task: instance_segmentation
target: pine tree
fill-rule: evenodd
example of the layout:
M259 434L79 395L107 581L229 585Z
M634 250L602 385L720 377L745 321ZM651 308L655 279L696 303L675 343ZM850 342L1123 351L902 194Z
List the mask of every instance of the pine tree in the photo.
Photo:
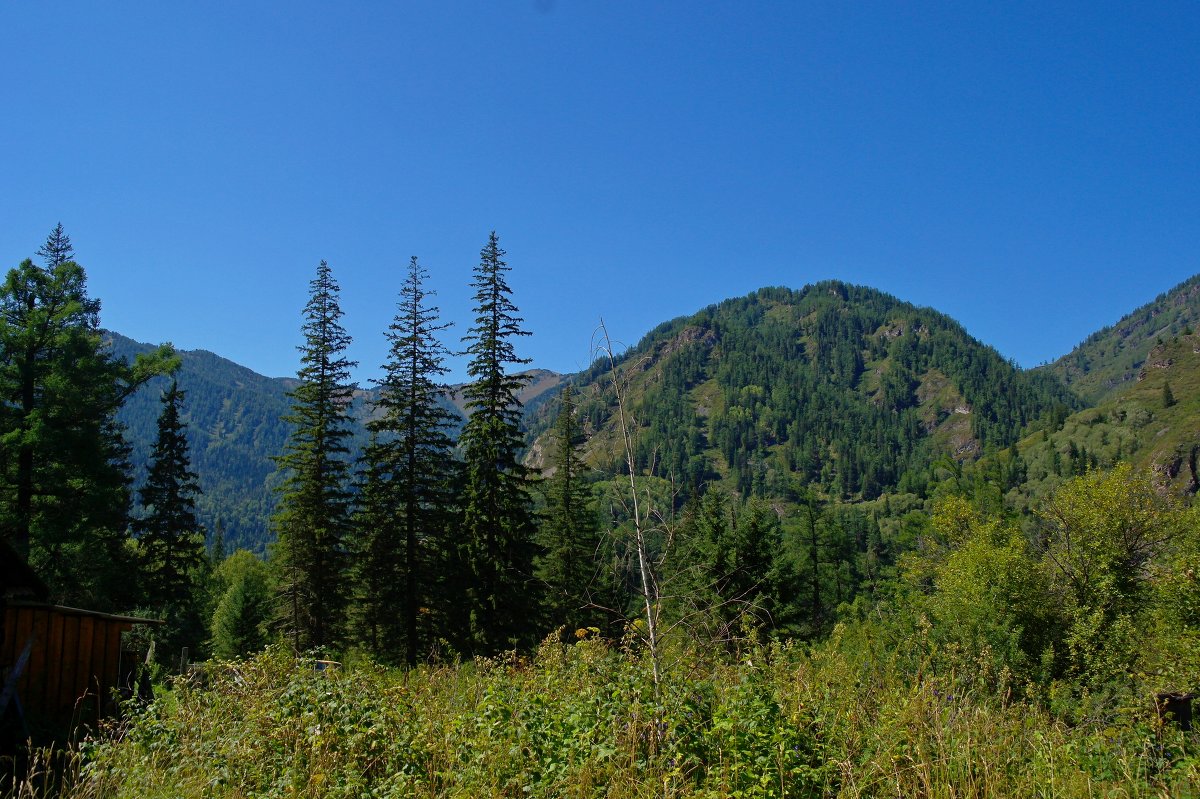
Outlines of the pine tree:
M593 607L592 596L597 593L608 595L606 576L598 567L601 545L598 521L589 487L584 478L585 469L581 451L583 439L576 416L576 407L572 388L568 385L563 388L555 430L552 463L555 472L545 482L546 509L540 537L544 553L539 562L538 575L545 585L551 624L555 627L565 626L568 632L604 623L604 615Z
M278 537L273 562L278 566L283 629L297 649L331 647L341 643L347 595L347 559L345 549L351 526L349 439L351 434L349 408L355 386L350 380L350 369L357 364L343 355L351 340L340 323L339 288L326 261L321 261L315 278L310 282L310 297L304 311L302 355L297 387L290 392L292 411L284 420L293 426L284 453L274 459L283 476L278 507L272 521Z
M208 548L208 556L211 566L215 567L220 565L227 558L227 552L225 540L225 529L223 520L219 517L215 521L214 528L211 541Z
M192 471L181 410L184 394L174 379L163 394L156 441L151 453L146 483L138 492L144 515L132 521L142 565L144 601L168 623L161 635L162 654L172 660L183 645L195 651L205 638L203 587L207 581L208 562L204 546L205 533L196 516L195 499L200 493L197 474Z
M28 259L9 272L0 288L0 531L50 586L55 600L100 609L127 607L136 601L137 577L126 546L130 495L128 449L115 415L122 402L153 376L174 370L178 362L168 345L130 364L112 357L99 329L100 303L87 295L85 270L73 261L69 240L58 226L40 251L48 265L41 268Z
M494 230L482 251L472 285L476 292L475 322L464 339L470 359L468 373L472 380L463 391L469 416L459 441L463 453L465 473L463 536L466 562L471 574L467 592L471 640L478 654L489 654L534 642L537 632L531 624L538 603L531 572L535 552L532 504L528 485L531 471L518 460L524 440L520 430L521 405L516 394L528 383L528 376L508 374L505 367L529 362L516 356L513 338L529 334L523 330L505 278L508 268Z
M448 352L436 335L450 325L438 323L438 309L427 302L433 294L424 288L426 273L413 256L401 291L397 314L387 333L390 349L376 407L379 415L368 424L374 438L367 454L360 526L363 530L363 550L358 566L360 596L357 601L359 614L368 626L373 650L385 660L396 660L400 654L413 667L424 644L418 622L420 608L434 605L435 575L449 545L445 538L452 501L450 490L453 464L451 440L447 432L456 417L439 401L446 388L438 381L448 370L442 364Z
M1177 403L1170 386L1169 382L1164 382L1162 393L1162 407L1167 408L1172 407Z
M38 250L36 254L42 258L47 270L52 270L64 263L74 260L74 249L60 221L49 235L46 241Z
M142 558L146 597L152 607L184 604L191 600L195 587L195 573L205 565L204 531L195 514L195 499L200 493L197 474L192 470L181 409L184 394L174 379L162 397L162 410L158 420L158 433L150 458L146 483L139 491L139 498L146 514L133 522Z

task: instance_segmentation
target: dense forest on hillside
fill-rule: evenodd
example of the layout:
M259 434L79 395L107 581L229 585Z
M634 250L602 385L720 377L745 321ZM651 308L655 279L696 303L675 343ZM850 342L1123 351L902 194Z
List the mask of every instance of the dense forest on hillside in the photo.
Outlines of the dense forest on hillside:
M727 301L658 327L622 357L622 367L629 370L631 399L639 427L637 466L673 480L689 496L713 480L725 480L740 494L787 497L799 485L811 487L834 500L872 500L886 492L923 493L933 476L930 465L943 455L960 462L1012 445L1028 428L1080 407L1077 399L1049 375L1024 372L972 338L957 323L938 312L913 306L872 289L829 281L797 291L778 287ZM579 413L595 436L587 451L597 465L612 468L612 396L603 386L607 364L599 363L576 378L582 397ZM539 425L546 427L554 406L546 408Z
M197 501L199 515L210 532L221 526L226 543L231 546L243 546L262 553L271 537L267 522L274 505L271 478L275 470L269 456L281 450L289 429L282 418L287 408L286 393L292 380L266 378L206 351L181 352L179 369L174 376L186 393L184 417L193 466L200 477L202 492ZM154 435L160 395L170 380L162 376L126 401L117 418L126 426L134 464L147 464ZM117 358L129 359L151 348L109 331L106 335Z
M0 287L0 384L7 398L0 415L0 522L6 542L44 578L53 601L154 616L166 622L129 641L159 683L156 702L126 709L125 725L61 767L79 796L293 793L304 795L594 794L795 796L945 793L1034 795L1050 779L1067 795L1176 793L1197 786L1197 749L1158 703L1193 690L1200 662L1197 488L1200 340L1189 325L1155 338L1135 376L1090 408L1049 370L1021 371L947 317L871 289L834 282L762 290L670 322L570 379L528 367L517 346L527 332L507 282L508 258L493 231L471 276L476 305L465 337L470 383L445 387L446 328L415 257L399 287L383 375L366 388L353 383L333 266L319 262L299 324L302 361L295 379L267 379L208 353L146 347L105 331L62 227ZM210 660L197 677L171 681L182 660ZM1159 299L1162 308L1190 295L1192 281ZM333 674L315 672L312 657L346 666ZM37 743L59 732L34 727Z
M187 435L203 491L197 499L199 517L211 536L219 525L225 545L230 548L243 547L263 555L273 538L268 522L275 505L272 454L279 452L290 428L282 418L287 413L287 393L295 384L294 378L268 378L208 351L179 351L180 367L174 375L187 395ZM125 427L136 472L142 475L153 442L159 395L170 382L166 376L151 380L145 389L129 397L116 416ZM353 431L359 446L367 444L367 429L379 391L369 386L356 391ZM529 393L522 398L532 410L552 396L562 378L551 371L537 369ZM115 357L131 361L139 354L154 352L155 347L106 330L104 334ZM449 430L455 437L462 426L461 386L449 386L442 405L460 417Z

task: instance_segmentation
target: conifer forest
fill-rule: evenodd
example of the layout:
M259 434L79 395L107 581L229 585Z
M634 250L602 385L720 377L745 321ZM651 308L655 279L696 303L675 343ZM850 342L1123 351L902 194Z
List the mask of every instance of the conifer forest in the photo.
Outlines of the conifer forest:
M67 724L16 709L37 678L0 670L0 795L87 797L810 797L1183 796L1200 794L1200 749L1189 703L1200 682L1200 475L1200 275L1170 289L1051 364L1023 370L941 312L843 281L763 288L662 323L631 348L616 345L600 321L589 368L567 376L540 370L521 351L528 328L509 278L522 267L494 231L482 237L477 264L456 265L473 298L468 318L444 318L419 257L394 264L394 316L385 331L347 329L336 265L315 258L296 330L300 369L288 380L270 380L209 353L140 344L108 330L68 233L59 224L0 284L0 536L5 598L19 606L17 565L29 567L47 604L140 620L122 640L142 689L96 700ZM351 336L382 336L388 356L369 385L355 383ZM466 358L468 381L448 386L449 359Z

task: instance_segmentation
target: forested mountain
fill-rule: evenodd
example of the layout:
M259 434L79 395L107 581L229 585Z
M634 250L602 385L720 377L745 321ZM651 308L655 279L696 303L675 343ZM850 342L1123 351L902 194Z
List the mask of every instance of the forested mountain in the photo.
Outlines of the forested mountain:
M1073 350L1043 369L1053 374L1068 386L1088 404L1096 404L1124 385L1136 381L1152 349L1170 338L1200 326L1200 275L1196 275L1159 296L1153 301L1131 312L1115 324L1095 332Z
M185 424L193 468L199 476L202 494L196 501L200 518L211 534L220 522L227 544L261 551L269 539L267 521L275 499L269 485L276 467L270 457L281 453L288 429L282 418L290 408L286 394L292 384L292 380L266 377L204 350L180 352L181 364L177 377L180 389L185 392L181 417ZM139 485L154 437L162 392L170 382L167 378L158 378L128 400L117 417L127 426ZM114 355L129 359L153 348L110 331Z
M1195 494L1200 487L1197 458L1200 453L1200 335L1185 326L1179 335L1170 335L1147 350L1132 378L1109 391L1101 401L1024 440L1019 445L1018 469L1024 477L1013 486L1009 505L1020 506L1046 494L1069 477L1083 474L1090 468L1109 468L1123 461L1152 473L1159 488L1168 486L1176 493Z
M1192 367L1193 322L1200 310L1199 275L1098 333L1049 367L1024 372L975 339L951 318L865 287L825 281L799 290L768 288L662 324L618 359L638 428L638 467L674 482L681 500L705 483L720 481L740 492L782 497L809 486L831 500L868 500L894 492L922 495L937 475L935 463L963 463L1008 447L1032 430L1039 433L1020 444L1025 478L1035 487L1094 464L1126 459L1149 463L1178 480L1189 474L1192 396L1200 396L1200 376ZM204 491L198 510L210 533L220 519L228 543L261 550L270 538L266 520L273 505L271 456L282 450L289 378L267 378L206 351L183 352L179 378L194 463ZM620 458L607 365L599 363L574 378L589 464L611 472ZM522 395L531 442L529 461L542 465L546 434L556 416L558 390L567 376L537 369ZM130 400L121 412L139 465L146 460L159 407L160 380ZM153 348L111 333L115 354L127 357ZM372 393L364 389L356 394L357 421L365 421ZM1162 408L1163 385L1169 384L1178 404ZM445 400L461 416L461 395Z
M291 408L287 393L296 383L292 378L268 378L206 350L180 351L179 387L187 394L181 406L194 467L203 492L197 501L199 516L211 535L220 521L226 545L262 552L272 538L267 521L274 506L275 463L270 459L281 452L289 430L282 418ZM169 385L169 378L157 378L128 400L117 416L127 427L137 473L135 482L140 485L156 429L160 394ZM520 399L535 408L562 383L563 376L539 368ZM355 449L368 440L363 424L370 415L374 389L358 390L355 401ZM157 348L108 331L114 356L131 360L139 353L150 353ZM463 417L458 386L452 386L453 394L445 399L446 408Z
M1078 409L1079 401L1050 374L1024 372L972 337L955 321L931 309L917 307L873 289L827 281L801 289L769 288L660 325L618 360L638 429L637 466L671 480L685 495L712 480L726 480L740 492L783 496L808 486L835 500L872 499L888 491L923 493L935 461L944 456L960 463L1014 443L1031 424ZM613 395L606 363L599 362L575 380L580 388L579 412L590 438L586 453L593 466L612 467L618 458ZM532 424L535 432L542 430L555 411L551 403Z

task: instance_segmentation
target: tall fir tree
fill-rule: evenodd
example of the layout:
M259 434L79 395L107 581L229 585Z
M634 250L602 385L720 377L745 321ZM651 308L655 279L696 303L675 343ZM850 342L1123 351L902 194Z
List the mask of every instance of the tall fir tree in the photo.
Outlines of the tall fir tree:
M439 310L428 302L433 294L423 287L427 275L415 256L410 261L395 316L387 335L390 347L376 406L377 416L367 425L374 437L367 453L360 514L361 554L358 564L357 614L364 621L376 654L386 661L401 660L414 667L431 634L419 624L420 609L437 606L435 576L447 566L447 552L451 544L446 537L452 511L453 443L448 433L456 418L440 401L446 389L439 379L448 371L443 364L448 351L436 335L450 325L439 323Z
M38 249L36 254L42 258L46 269L52 270L64 263L74 260L74 250L69 237L65 232L60 221L48 236L46 242Z
M99 329L100 303L87 295L85 271L72 258L74 252L60 224L39 251L47 265L38 266L28 259L9 272L0 288L0 531L50 586L55 600L104 610L127 607L137 600L135 570L128 545L129 481L128 446L114 414L126 399L150 378L173 370L178 362L168 345L129 364L112 356Z
M351 529L350 406L355 385L350 381L350 369L357 365L343 354L352 340L340 323L339 288L326 261L322 260L310 285L310 298L304 310L304 344L298 348L302 354L297 386L290 392L292 411L284 420L293 426L283 453L274 459L281 474L278 505L272 520L277 536L273 561L278 570L283 631L297 649L337 647L342 641L347 601L347 542Z
M470 576L467 591L471 645L477 654L491 654L514 647L526 646L536 641L535 614L539 603L533 575L535 525L529 486L531 471L518 460L524 440L520 429L521 405L516 394L528 383L528 376L508 373L507 367L529 362L516 356L514 338L529 334L523 328L504 275L510 271L494 230L481 254L472 285L475 290L475 320L466 337L471 382L462 390L469 416L459 441L464 460L465 476L462 525L464 557Z
M146 481L138 494L144 513L132 525L138 541L144 583L143 590L146 603L166 620L163 654L173 659L182 645L194 652L205 639L204 589L209 564L204 546L205 532L196 515L195 501L200 492L198 477L192 468L181 410L184 394L173 379L162 397L162 409L157 424L157 437L150 456Z
M403 646L403 615L398 612L403 606L405 592L402 531L398 527L393 499L387 485L387 472L377 434L372 434L359 466L357 502L353 520L356 533L350 547L352 582L350 617L354 641L379 661L397 662Z
M538 575L544 584L550 624L555 627L565 627L567 631L606 624L607 614L599 608L612 606L610 580L602 565L600 528L582 456L583 436L579 426L573 389L568 385L563 388L555 429L551 463L554 472L544 481L546 504L540 536L543 553L538 564Z
M182 603L190 599L194 586L193 574L205 563L204 531L196 516L195 501L200 492L197 474L192 469L181 411L184 394L174 379L162 396L162 410L158 419L156 440L150 456L146 483L139 491L139 499L145 513L133 523L144 565L145 593L152 606Z

